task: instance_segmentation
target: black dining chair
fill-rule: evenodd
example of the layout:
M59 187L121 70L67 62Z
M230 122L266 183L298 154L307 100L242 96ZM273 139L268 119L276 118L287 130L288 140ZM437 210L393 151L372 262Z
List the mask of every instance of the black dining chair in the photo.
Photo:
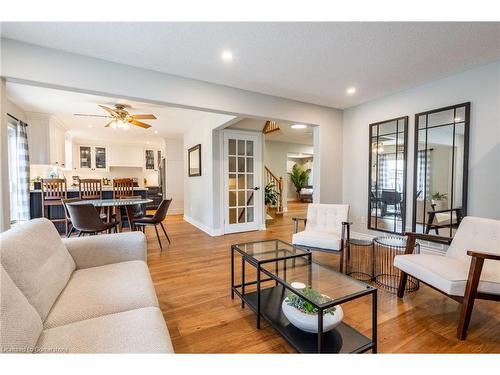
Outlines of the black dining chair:
M134 230L133 225L133 219L141 218L145 216L145 212L143 209L143 204L136 204L132 205L128 205L124 207L124 212L121 216L121 224L127 219L130 231ZM123 196L118 199L145 199L139 195L137 196Z
M71 218L72 226L79 232L78 236L82 236L84 234L90 234L94 235L100 232L114 230L116 234L117 231L117 221L107 222L103 222L95 207L91 204L66 204L68 211Z
M80 198L70 198L66 199L61 199L62 204L64 208L65 215L67 222L67 231L66 229L67 235L66 233L67 238L69 238L75 229L73 225L72 224L71 217L68 210L68 204L80 201Z
M157 226L160 225L170 245L171 242L166 230L162 223L165 219L170 205L173 199L163 200L160 204L157 209L154 215L145 215L141 217L135 218L132 219L133 215L133 206L127 206L128 215L132 221L132 228L137 228L144 232L146 226L154 226L157 238L161 249L162 249L162 245L158 231Z

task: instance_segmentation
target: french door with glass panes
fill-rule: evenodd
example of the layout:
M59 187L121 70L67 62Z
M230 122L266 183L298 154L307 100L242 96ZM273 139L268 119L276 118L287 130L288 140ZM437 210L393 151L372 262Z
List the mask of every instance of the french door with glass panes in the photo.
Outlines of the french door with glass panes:
M261 136L251 132L225 130L224 135L224 226L225 233L229 233L256 230L260 229L262 221L263 204L262 197L263 194L261 186L262 178L262 163Z

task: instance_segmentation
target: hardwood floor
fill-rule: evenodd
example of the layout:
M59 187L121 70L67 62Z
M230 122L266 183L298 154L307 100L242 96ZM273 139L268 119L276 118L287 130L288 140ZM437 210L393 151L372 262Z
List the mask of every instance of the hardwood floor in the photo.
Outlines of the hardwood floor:
M148 263L162 310L170 332L175 351L181 353L294 353L293 349L264 320L260 330L255 329L255 314L247 308L241 309L240 299L230 300L230 244L255 240L277 238L290 242L292 233L292 216L305 215L305 205L290 204L290 211L274 221L267 231L262 231L216 237L211 237L182 220L182 216L169 216L165 222L172 243L169 247L165 239L163 253L159 248L153 228L147 228L148 250ZM424 285L419 290L406 295L401 301L395 295L379 290L378 316L379 353L500 353L500 304L489 301L476 301L467 340L463 341L456 340L456 330L459 314L459 304ZM353 301L343 305L345 322L370 335L370 301L368 296L361 300ZM338 255L314 253L314 260L337 267Z

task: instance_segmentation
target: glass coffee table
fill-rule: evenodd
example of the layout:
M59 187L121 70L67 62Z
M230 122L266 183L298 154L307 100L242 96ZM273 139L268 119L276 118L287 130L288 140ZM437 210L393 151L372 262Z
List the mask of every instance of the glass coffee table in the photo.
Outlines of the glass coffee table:
M312 255L309 251L298 248L279 240L265 241L232 245L231 250L231 285L232 299L236 294L241 298L242 306L248 305L257 315L257 328L260 328L260 319L263 318L289 342L300 353L362 353L370 350L375 354L377 350L377 289L371 286L322 265L312 262ZM367 337L343 321L330 331L325 332L323 314L336 306L366 296L371 296L371 338ZM287 319L282 310L283 299L294 295L300 297L303 301L307 301L318 312L312 317L317 321L313 334L298 328ZM240 254L242 264L240 284L235 284L235 254ZM250 281L246 280L246 271L245 267L247 263L256 269L256 279Z

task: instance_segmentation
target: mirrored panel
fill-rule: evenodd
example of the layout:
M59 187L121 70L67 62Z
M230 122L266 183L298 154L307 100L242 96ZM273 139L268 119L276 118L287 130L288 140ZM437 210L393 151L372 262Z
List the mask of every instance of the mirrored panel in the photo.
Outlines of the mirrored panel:
M466 103L416 114L415 119L414 193L413 200L413 221L412 230L421 233L434 234L447 237L453 237L462 218L466 215L467 207L467 173L470 103Z
M369 158L370 162L369 175L368 218L368 229L396 233L403 233L405 228L406 204L406 182L407 138L408 116L376 123L370 125L370 135Z

